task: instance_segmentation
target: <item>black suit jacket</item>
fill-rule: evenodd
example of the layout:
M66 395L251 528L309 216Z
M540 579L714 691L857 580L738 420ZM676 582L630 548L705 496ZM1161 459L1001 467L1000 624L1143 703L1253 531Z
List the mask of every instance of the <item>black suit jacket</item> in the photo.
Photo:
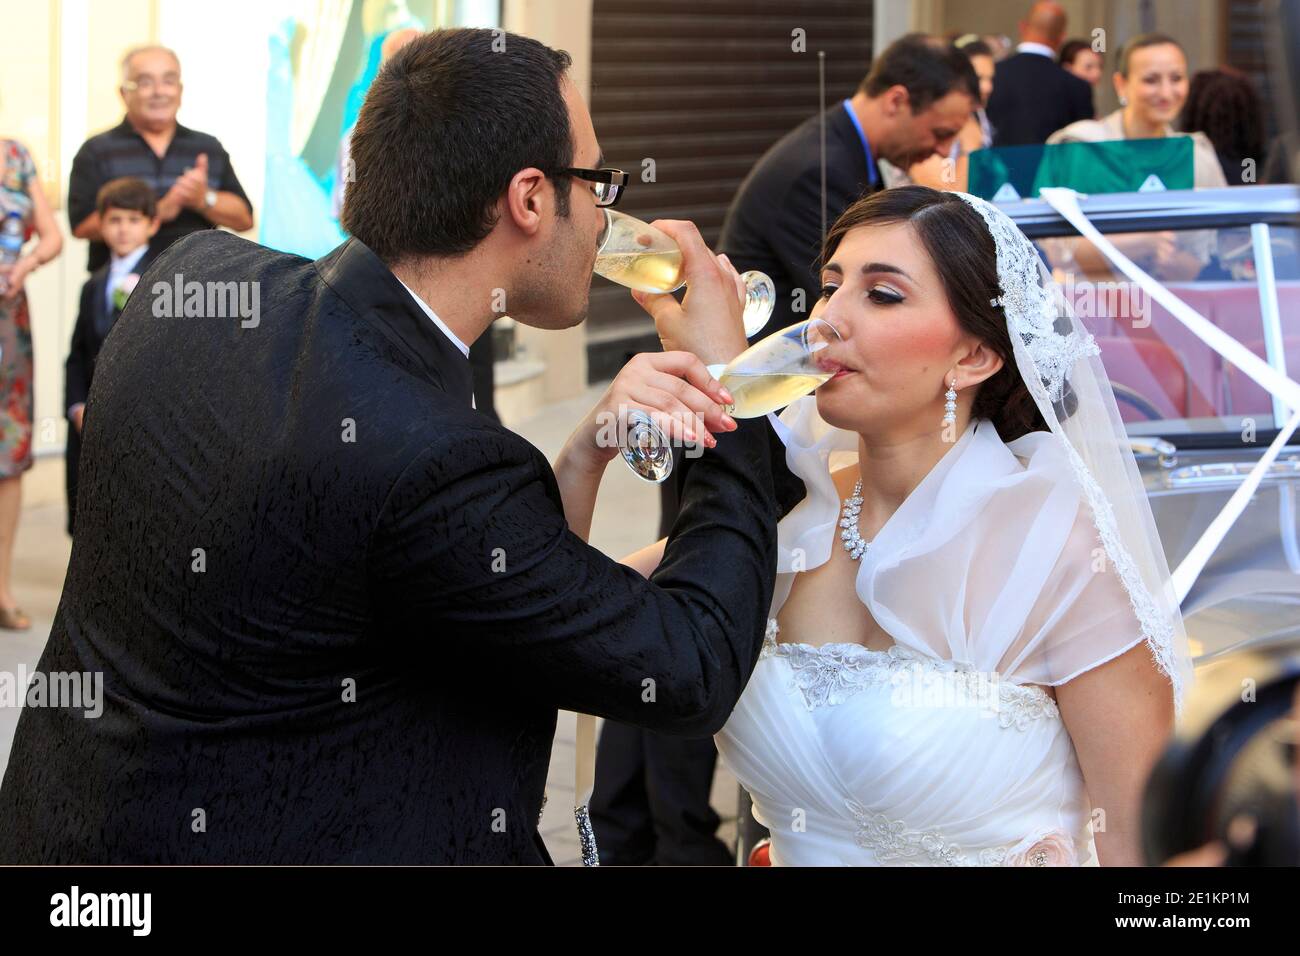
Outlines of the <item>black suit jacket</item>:
M761 270L775 282L776 300L773 316L761 336L807 318L821 289L816 270L822 242L820 115L811 117L772 146L757 162L734 197L723 224L719 247L740 271ZM879 169L869 169L861 138L842 104L837 104L826 112L826 147L827 229L854 200L881 187ZM804 289L802 312L793 310L795 288Z
M65 362L65 412L74 405L85 402L89 393L95 363L107 335L115 321L115 316L109 308L105 296L105 286L109 273L109 262L93 271L82 287L77 315L68 356ZM157 254L153 248L147 248L133 271L142 276Z
M1073 75L1045 55L1021 51L1001 61L995 67L994 87L986 111L994 132L994 146L1043 144L1051 134L1075 121L1095 118L1091 86L1086 81Z
M532 444L470 408L470 366L369 248L353 238L317 262L275 252L226 233L204 232L181 239L158 258L116 324L97 363L83 438L82 503L68 574L40 670L102 673L105 711L94 720L71 708L24 708L0 794L0 863L550 863L537 829L558 709L565 707L682 735L710 735L725 723L759 655L775 576L775 522L805 491L786 470L778 499L774 453L781 446L764 419L744 422L689 468L686 499L660 569L648 582L569 532L552 468ZM260 319L157 316L177 272L187 282L259 282Z
M97 358L104 342L116 319L116 315L108 306L105 295L110 263L105 263L93 272L83 285L69 353L65 361L64 414L75 405L86 402ZM65 453L65 483L67 502L67 531L72 534L75 526L80 450L80 436L69 420ZM156 255L156 250L151 246L144 252L133 271L142 276Z

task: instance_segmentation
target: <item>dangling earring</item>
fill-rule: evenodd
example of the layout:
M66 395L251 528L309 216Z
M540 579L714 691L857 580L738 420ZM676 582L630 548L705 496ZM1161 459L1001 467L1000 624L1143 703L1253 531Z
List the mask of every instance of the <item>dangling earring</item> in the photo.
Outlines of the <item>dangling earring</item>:
M945 412L942 424L946 426L954 422L956 418L955 412L956 408L956 393L955 389L956 379L955 378L949 383L949 387L945 394Z
M1126 107L1128 104L1127 97L1121 95L1118 99L1119 105L1122 107Z

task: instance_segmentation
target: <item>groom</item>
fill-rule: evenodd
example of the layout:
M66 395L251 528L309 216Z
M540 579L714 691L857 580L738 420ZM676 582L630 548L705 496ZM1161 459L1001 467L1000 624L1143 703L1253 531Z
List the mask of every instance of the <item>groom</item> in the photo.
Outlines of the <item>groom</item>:
M709 735L724 724L759 655L774 580L776 521L803 488L774 488L774 439L765 420L746 421L691 464L680 515L659 571L649 582L590 547L568 529L554 472L533 445L473 410L466 347L504 306L516 320L541 328L569 328L584 319L601 214L590 182L564 172L602 165L585 104L566 74L567 55L511 34L502 53L489 30L455 30L425 35L407 45L376 78L356 126L345 222L354 237L314 264L222 233L201 233L172 245L140 282L170 290L133 296L102 352L87 409L80 477L86 503L41 672L103 675L102 716L64 705L24 707L0 795L0 863L550 863L537 827L558 709L563 707L683 735ZM678 231L689 273L702 278L686 311L661 300L655 308L661 334L713 363L743 350L730 285L694 231ZM235 283L258 316L160 317L155 304L178 283Z

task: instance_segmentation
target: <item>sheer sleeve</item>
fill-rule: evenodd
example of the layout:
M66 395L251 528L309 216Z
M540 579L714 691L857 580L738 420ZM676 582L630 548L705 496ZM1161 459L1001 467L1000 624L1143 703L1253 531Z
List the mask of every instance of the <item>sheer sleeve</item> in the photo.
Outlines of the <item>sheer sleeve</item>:
M997 670L1003 677L1015 683L1062 684L1144 642L1144 636L1121 579L1107 557L1086 504L1080 501L1077 514L1060 554L1017 635L1003 651Z
M1108 559L1086 500L1070 475L1070 467L1058 443L1046 432L1016 445L1030 457L1018 458L998 439L990 423L980 422L980 436L969 435L917 492L915 519L885 530L883 546L858 589L876 620L900 642L925 653L963 663L1012 683L1060 684L1123 653L1144 638L1139 621L1122 580Z

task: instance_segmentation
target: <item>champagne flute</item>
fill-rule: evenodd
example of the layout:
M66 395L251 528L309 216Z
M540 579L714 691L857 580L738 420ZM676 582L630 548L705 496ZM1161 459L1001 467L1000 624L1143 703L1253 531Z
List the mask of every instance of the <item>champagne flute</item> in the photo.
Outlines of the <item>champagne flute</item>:
M680 289L685 283L682 255L675 242L663 232L633 217L604 207L606 224L598 250L594 273L626 287L648 293L669 293ZM741 275L746 291L743 319L747 338L758 333L770 319L775 303L774 283L766 274L756 271L747 271Z
M682 256L674 240L661 231L629 215L604 207L606 221L593 272L626 287L648 293L671 293L686 284ZM669 442L648 414L634 409L626 417L627 434L621 448L624 459L638 476L648 481L661 482L671 474L672 460ZM771 278L759 271L747 271L741 275L745 288L743 319L746 337L757 334L768 322L775 305L775 289Z
M810 393L833 377L839 367L821 353L841 339L833 326L821 319L812 318L778 331L752 345L715 374L735 401L723 407L734 418L758 418L773 412ZM671 453L661 432L646 413L634 410L629 416L629 438L622 448L624 459L638 476L653 481L661 481L671 473L672 463Z
M724 408L734 418L758 418L773 412L810 393L834 376L839 366L827 361L822 351L841 340L834 327L822 319L812 318L773 333L751 346L731 361L717 377L735 401Z

